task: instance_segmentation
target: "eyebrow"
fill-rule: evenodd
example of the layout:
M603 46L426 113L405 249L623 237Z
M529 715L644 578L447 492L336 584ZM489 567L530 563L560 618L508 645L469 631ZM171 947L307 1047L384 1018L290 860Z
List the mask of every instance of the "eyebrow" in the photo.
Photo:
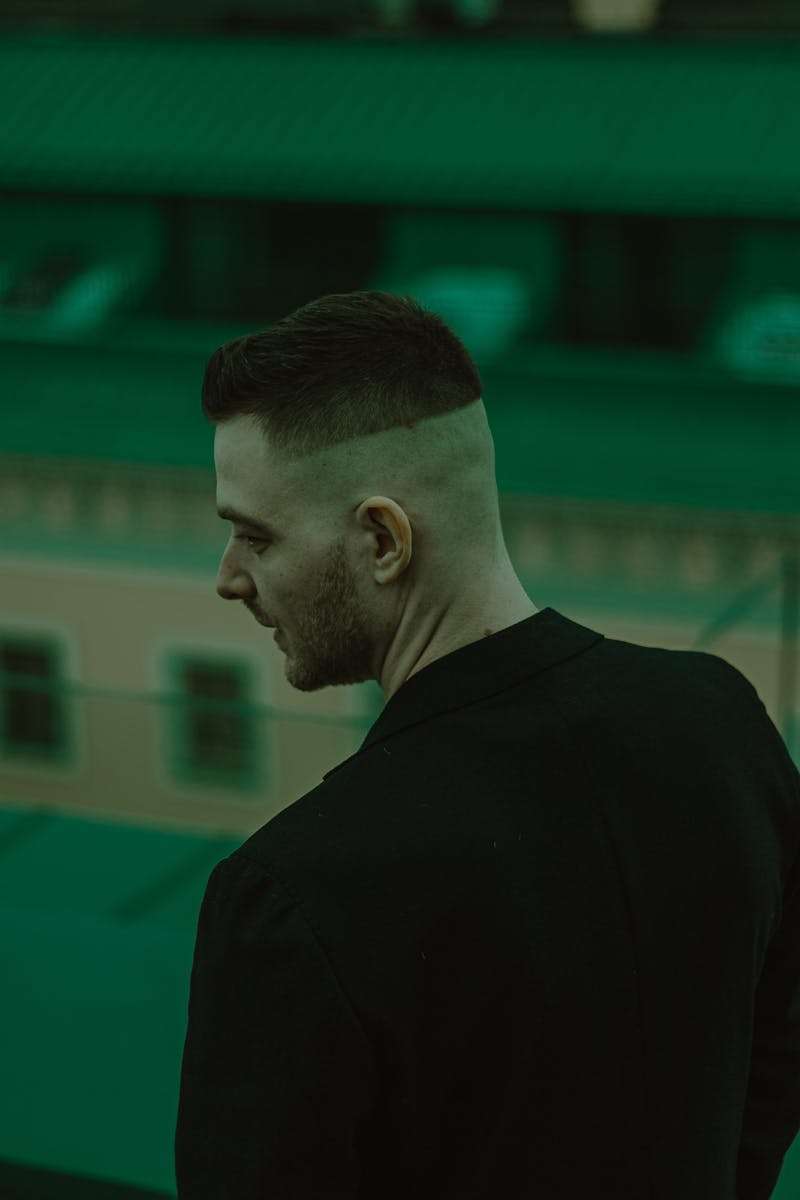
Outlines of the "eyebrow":
M265 522L258 520L240 512L229 506L217 509L218 516L222 519L233 521L251 528L256 529L270 537L277 536L275 530Z

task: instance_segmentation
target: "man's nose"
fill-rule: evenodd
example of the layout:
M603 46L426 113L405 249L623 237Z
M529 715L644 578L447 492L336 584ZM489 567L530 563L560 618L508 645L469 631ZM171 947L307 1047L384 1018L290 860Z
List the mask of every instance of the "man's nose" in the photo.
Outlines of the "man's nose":
M237 563L232 547L228 547L223 554L218 571L216 590L220 597L226 599L241 599L245 596L253 594L255 590L251 579L241 568Z

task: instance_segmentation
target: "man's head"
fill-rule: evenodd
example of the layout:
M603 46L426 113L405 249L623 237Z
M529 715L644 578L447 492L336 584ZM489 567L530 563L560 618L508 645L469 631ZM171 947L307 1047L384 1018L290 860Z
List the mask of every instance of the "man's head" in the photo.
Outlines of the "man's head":
M302 691L378 679L388 699L410 675L445 653L536 612L513 571L503 541L494 466L494 446L480 392L480 377L465 348L439 317L420 308L413 300L375 292L326 297L302 308L266 332L228 343L211 357L204 382L203 409L216 424L214 448L218 509L239 514L220 563L217 590L223 598L241 600L256 617L277 627L288 681Z

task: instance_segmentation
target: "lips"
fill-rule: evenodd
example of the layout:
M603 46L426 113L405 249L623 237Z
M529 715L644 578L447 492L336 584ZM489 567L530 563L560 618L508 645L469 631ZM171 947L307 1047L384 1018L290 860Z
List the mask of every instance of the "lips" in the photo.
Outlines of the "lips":
M274 624L273 624L261 619L256 613L252 613L252 614L258 623L267 628L275 628Z

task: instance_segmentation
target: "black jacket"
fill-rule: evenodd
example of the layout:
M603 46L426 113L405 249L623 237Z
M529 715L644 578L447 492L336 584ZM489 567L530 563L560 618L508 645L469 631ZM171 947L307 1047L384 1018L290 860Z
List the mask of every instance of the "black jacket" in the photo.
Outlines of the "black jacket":
M358 752L327 773L320 785L280 812L212 870L199 912L174 1142L179 1200L767 1200L800 1124L800 775L755 689L737 669L715 654L646 647L606 637L549 609L438 659L407 680L389 700Z

